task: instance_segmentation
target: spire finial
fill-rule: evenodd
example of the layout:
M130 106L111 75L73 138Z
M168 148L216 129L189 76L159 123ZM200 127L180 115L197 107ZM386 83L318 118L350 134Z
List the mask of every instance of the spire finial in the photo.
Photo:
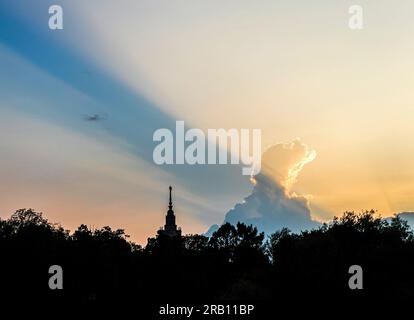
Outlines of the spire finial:
M171 211L172 207L172 188L173 187L169 186L169 208Z

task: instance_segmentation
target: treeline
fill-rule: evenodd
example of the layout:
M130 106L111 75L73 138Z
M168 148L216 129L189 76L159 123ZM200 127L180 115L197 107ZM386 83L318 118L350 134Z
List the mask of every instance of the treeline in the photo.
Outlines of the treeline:
M187 235L173 240L160 236L148 239L147 245L143 247L130 242L123 229L113 230L109 227L92 230L83 224L72 233L53 223L31 209L17 210L8 220L0 220L0 261L2 301L17 299L23 302L44 301L75 305L130 303L149 301L177 302L182 301L216 301L239 300L278 301L296 299L398 299L407 300L414 297L414 236L407 223L396 217L388 221L375 216L373 211L360 213L347 212L341 217L316 229L296 234L286 229L277 231L267 238L254 227L240 223L236 225L224 224L209 238L202 235ZM63 271L63 290L50 290L49 285L49 268L53 265L61 266ZM361 266L363 273L363 289L351 290L348 283L351 276L348 269L353 265Z

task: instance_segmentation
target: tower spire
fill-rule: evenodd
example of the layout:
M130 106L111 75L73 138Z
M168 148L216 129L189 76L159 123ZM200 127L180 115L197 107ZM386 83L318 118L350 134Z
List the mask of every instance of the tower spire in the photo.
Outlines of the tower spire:
M173 206L172 203L172 188L173 187L169 186L169 208L171 211Z
M165 218L165 223L164 228L158 231L158 233L172 237L179 236L181 236L181 229L177 227L175 220L176 218L173 210L172 197L172 188L173 187L169 186L169 204L167 214Z

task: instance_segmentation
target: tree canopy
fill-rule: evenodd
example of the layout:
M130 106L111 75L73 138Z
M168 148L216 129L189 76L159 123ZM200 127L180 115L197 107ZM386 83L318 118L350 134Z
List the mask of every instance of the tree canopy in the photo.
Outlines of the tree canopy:
M365 211L361 213L349 212L320 227L300 233L292 233L287 229L277 230L267 237L253 226L240 223L234 225L225 223L209 238L203 235L186 235L172 239L160 235L148 239L147 245L143 247L130 241L123 229L112 230L108 225L97 230L82 224L72 233L57 224L51 223L42 214L30 209L19 209L6 220L0 220L0 271L7 275L2 284L3 291L10 296L17 295L23 299L42 301L47 298L57 303L72 303L83 305L112 302L127 302L154 299L195 299L234 300L251 299L269 301L286 299L336 297L343 299L376 298L408 299L414 297L414 235L408 224L399 218L383 219L373 211ZM48 269L51 265L60 265L64 271L64 290L50 290L47 285L49 276ZM364 273L364 290L350 290L348 285L349 269L353 265L360 265Z

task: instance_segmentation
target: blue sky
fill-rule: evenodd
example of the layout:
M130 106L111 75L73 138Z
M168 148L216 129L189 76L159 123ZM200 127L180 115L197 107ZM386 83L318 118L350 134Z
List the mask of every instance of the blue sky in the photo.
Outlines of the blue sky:
M175 193L182 208L182 216L196 216L193 228L204 228L220 217L219 207L191 201L192 195L197 198L209 197L226 202L223 192L234 197L249 189L248 179L240 175L240 168L210 166L195 168L187 166L156 166L152 161L152 151L155 145L151 137L157 128L174 128L176 120L151 102L129 88L118 79L95 63L95 57L81 54L66 43L67 29L52 32L47 27L49 1L40 1L27 7L22 1L1 3L0 18L1 91L1 108L2 118L18 119L19 131L25 132L29 123L38 122L40 127L51 126L65 130L69 134L82 134L94 143L107 145L109 154L113 146L119 154L124 153L134 161L145 164L133 169L141 181L152 180L154 185L146 190L145 185L139 187L126 183L122 186L129 195L119 210L129 205L137 214L126 220L117 220L117 212L104 214L113 218L104 219L97 214L84 219L95 225L110 223L128 228L128 224L152 223L147 227L154 229L154 221L162 223L169 183L175 186ZM36 202L32 204L24 198L24 179L10 190L19 191L8 204L0 209L3 217L19 207L37 205L36 209L44 211L50 218L72 226L82 222L82 212L71 213L75 218L67 218L68 212L59 213L59 208L49 204L47 187ZM61 145L58 150L54 148L44 150L45 156L53 162L57 152L67 154L69 161L57 165L56 174L48 171L47 166L35 169L52 176L50 184L59 184L68 178L60 174L90 151L74 146ZM21 142L21 147L30 150L40 138L33 137ZM84 121L84 116L102 114L105 120L95 123ZM103 196L96 190L91 190L86 187L83 191L93 197ZM75 207L87 210L94 205L94 201ZM25 139L11 132L8 139ZM110 197L117 197L119 190L108 191ZM71 18L65 12L65 26L70 24ZM29 167L32 161L30 154L24 161ZM83 202L74 195L73 201ZM155 203L148 210L148 202ZM100 165L100 160L96 158L96 165ZM87 155L94 160L94 154ZM157 181L164 172L165 176ZM142 208L133 206L142 204ZM233 181L240 181L235 186ZM135 201L129 202L133 196Z

